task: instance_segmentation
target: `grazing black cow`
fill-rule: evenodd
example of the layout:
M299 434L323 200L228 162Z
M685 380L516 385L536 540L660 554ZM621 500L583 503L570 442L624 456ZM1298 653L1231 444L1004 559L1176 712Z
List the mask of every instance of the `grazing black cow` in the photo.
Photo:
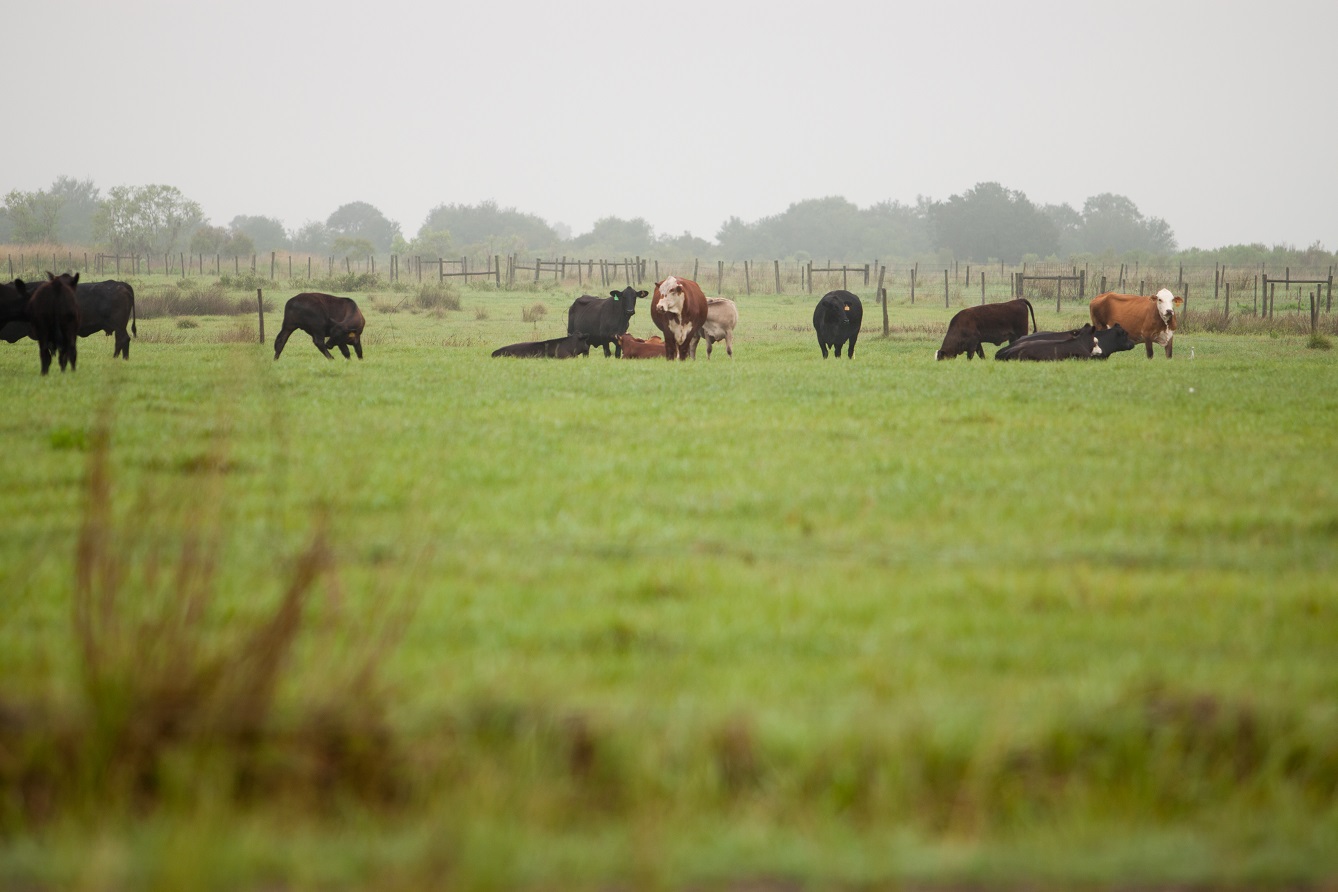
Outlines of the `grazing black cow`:
M71 371L75 371L77 362L77 343L80 324L80 313L75 291L79 276L64 274L56 276L48 272L48 281L31 290L27 308L27 316L33 326L39 349L42 376L48 374L53 353L58 354L61 371L65 371L67 362Z
M1073 358L1090 358L1104 360L1114 353L1131 350L1136 344L1118 323L1108 330L1096 331L1089 322L1081 328L1063 332L1037 332L1019 338L995 353L996 360L1055 360Z
M951 319L941 347L935 354L936 360L951 359L964 352L970 361L974 354L984 358L983 343L1000 344L1006 341L1011 342L1028 333L1028 312L1031 316L1031 332L1036 330L1034 311L1029 301L1021 298L1003 302L970 307L960 311Z
M128 283L112 280L79 284L75 288L81 316L79 337L87 337L98 332L115 336L113 357L120 356L128 360L131 333L137 334L133 288ZM0 338L12 343L26 337L34 337L32 326L25 321L11 321L0 328ZM5 318L0 311L0 321Z
M611 343L617 357L621 358L621 346L618 340L619 336L628 331L629 323L635 312L636 299L647 297L648 291L634 289L630 285L621 291L610 291L610 298L600 298L588 295L579 296L568 310L568 335L582 335L590 346L602 346L606 357L610 356Z
M299 328L311 335L314 344L327 359L334 359L329 348L337 347L346 359L351 358L347 345L352 344L359 359L363 359L361 337L366 322L354 299L319 293L301 293L286 301L282 327L275 340L275 360L277 361L290 335Z
M813 323L823 358L827 358L829 346L833 349L837 358L841 356L842 345L848 341L847 358L852 358L862 323L862 305L860 299L853 293L843 290L835 290L824 295L815 307Z
M516 343L499 348L490 355L494 358L501 357L532 358L554 358L561 359L579 356L588 356L591 345L583 335L568 335L567 336L540 341Z

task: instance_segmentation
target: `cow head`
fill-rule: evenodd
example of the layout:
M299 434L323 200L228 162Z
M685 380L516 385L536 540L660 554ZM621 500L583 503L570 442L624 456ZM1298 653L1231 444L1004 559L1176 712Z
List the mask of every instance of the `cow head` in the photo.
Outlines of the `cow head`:
M610 294L613 299L620 304L628 317L634 315L635 311L635 306L637 298L645 298L649 293L644 290L636 290L630 285L621 291L611 290Z
M659 310L667 316L680 318L685 300L685 294L683 284L674 276L669 276L656 286L660 295Z
M1183 299L1174 295L1167 289L1163 288L1157 292L1154 298L1157 306L1157 312L1163 323L1170 325L1174 317L1174 306L1183 304Z

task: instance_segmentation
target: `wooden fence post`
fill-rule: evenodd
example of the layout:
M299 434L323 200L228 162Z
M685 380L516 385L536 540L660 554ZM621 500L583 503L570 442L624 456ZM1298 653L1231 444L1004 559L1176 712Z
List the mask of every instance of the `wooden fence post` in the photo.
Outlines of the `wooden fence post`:
M258 288L257 293L259 328L259 342L262 346L265 342L264 318L263 295L262 289Z
M916 279L917 279L918 263L916 266L911 269L910 282L910 301L911 305L915 305Z
M813 292L812 271L812 262L811 260L807 262L807 289L810 296Z
M718 260L718 283L716 291L717 295L722 295L723 287L723 272L724 264L723 260Z
M949 270L945 267L944 275L945 308L950 308L949 291Z
M985 292L985 275L982 269L979 274L981 293L981 305L984 305L986 297Z
M880 265L879 272L877 290L877 294L881 298L883 318L883 333L886 338L889 334L890 330L889 323L889 311L886 291L883 286L886 267Z
M775 284L775 294L782 294L779 266L779 261L777 258L774 262Z
M744 262L745 284L745 293L749 296L751 295L750 276L750 262L746 259Z

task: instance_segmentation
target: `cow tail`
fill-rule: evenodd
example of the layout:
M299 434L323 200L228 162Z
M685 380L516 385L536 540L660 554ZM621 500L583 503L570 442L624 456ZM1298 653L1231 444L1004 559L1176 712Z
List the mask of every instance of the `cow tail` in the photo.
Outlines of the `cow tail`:
M127 284L126 286L130 293L130 298L132 313L132 321L131 332L137 337L135 302L133 287Z
M1032 326L1032 333L1034 333L1038 330L1034 314L1034 309L1029 300L1023 298L1024 302L1026 303L1031 314Z

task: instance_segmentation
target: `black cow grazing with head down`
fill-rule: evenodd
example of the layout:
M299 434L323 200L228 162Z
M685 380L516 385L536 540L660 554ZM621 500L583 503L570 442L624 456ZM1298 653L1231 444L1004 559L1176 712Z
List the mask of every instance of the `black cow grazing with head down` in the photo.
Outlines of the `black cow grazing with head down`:
M563 359L578 356L588 356L591 345L583 335L568 335L567 336L540 341L516 343L499 348L490 355L494 358L503 357L528 358L550 358Z
M648 291L638 290L629 285L621 291L610 291L610 297L602 298L586 295L579 296L568 310L568 335L582 335L590 346L602 346L606 357L611 356L610 346L612 343L615 356L621 357L621 346L618 340L619 336L628 331L630 319L634 314L637 299L647 297Z
M113 357L120 356L128 360L131 333L137 334L133 288L128 283L112 280L79 284L75 288L81 316L79 337L87 337L98 332L115 336ZM11 321L0 328L0 338L12 343L26 337L34 337L32 326L25 321ZM5 318L0 311L0 321Z
M970 361L974 354L984 358L983 343L1000 344L1006 341L1011 342L1028 333L1028 313L1031 317L1031 332L1036 330L1034 311L1028 300L1021 298L999 303L969 307L960 311L950 320L947 332L940 348L935 354L936 360L951 359L964 352Z
M847 358L852 358L862 323L862 303L855 294L844 290L835 290L824 295L815 307L813 323L823 358L827 358L829 347L833 349L837 358L841 356L842 346L848 341Z
M58 354L61 371L65 371L67 362L71 371L75 371L77 362L77 343L80 324L80 314L75 292L79 276L64 274L56 276L48 272L48 281L31 290L27 306L27 316L32 325L39 348L42 375L48 374L53 353Z
M1072 358L1104 360L1114 353L1132 350L1136 344L1119 324L1102 331L1096 331L1090 322L1078 329L1061 332L1037 332L1019 338L995 353L995 360L1032 360L1036 361L1059 360Z
M275 340L275 360L278 360L288 339L294 331L300 329L310 334L315 345L326 358L333 359L330 348L337 347L346 359L351 358L347 345L352 344L359 359L363 358L361 339L365 323L363 315L355 302L351 298L339 297L321 293L301 293L286 301L282 327Z

